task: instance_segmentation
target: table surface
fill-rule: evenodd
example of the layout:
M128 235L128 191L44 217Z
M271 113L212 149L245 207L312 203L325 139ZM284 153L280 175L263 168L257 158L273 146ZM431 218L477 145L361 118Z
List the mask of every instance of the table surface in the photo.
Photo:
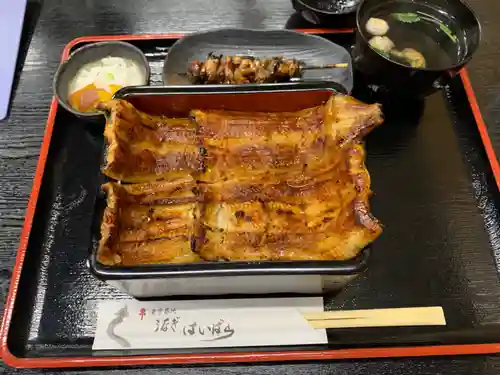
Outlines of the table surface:
M2 130L0 134L0 288L2 309L8 287L42 139L52 93L51 82L65 44L73 38L90 35L147 33L191 32L218 27L275 28L308 27L294 12L290 0L61 0L29 0L12 108L9 119L0 123ZM413 374L417 375L435 374L492 375L500 373L500 356L473 356L469 357L331 362L242 366L166 367L161 370L166 374L334 374ZM483 39L480 49L469 66L469 73L496 152L500 155L500 49L500 23L496 17L500 12L500 0L469 0L483 24ZM109 370L109 374L156 374L154 367L145 369ZM100 370L68 371L68 373L99 374ZM0 372L13 373L19 372L0 366ZM29 370L24 373L42 373L37 370Z

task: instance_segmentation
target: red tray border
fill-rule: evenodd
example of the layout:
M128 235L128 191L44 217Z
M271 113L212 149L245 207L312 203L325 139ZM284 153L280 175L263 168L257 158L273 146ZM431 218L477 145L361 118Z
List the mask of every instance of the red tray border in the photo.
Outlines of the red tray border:
M7 339L16 296L18 291L21 272L26 252L29 237L50 144L58 104L54 97L51 104L42 145L21 236L5 308L0 337L0 353L3 360L9 366L19 368L67 368L72 367L129 366L179 364L236 363L329 360L410 357L486 354L500 353L500 343L464 345L450 345L380 348L365 348L338 350L307 350L254 352L185 354L127 356L52 358L19 358L11 353L7 343ZM466 69L462 69L460 75L483 143L497 184L500 190L500 167ZM61 61L67 60L72 48L79 43L118 40L135 40L176 39L181 38L184 34L139 34L131 35L93 36L76 38L69 42L63 50ZM354 29L306 29L296 31L315 34L340 33L352 33Z

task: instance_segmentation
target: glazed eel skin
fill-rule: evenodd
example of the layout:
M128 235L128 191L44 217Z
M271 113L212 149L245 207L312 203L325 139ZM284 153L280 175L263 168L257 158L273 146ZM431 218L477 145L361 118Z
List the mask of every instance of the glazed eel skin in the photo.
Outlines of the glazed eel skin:
M100 262L109 265L125 265L175 263L206 261L296 260L342 260L354 257L382 233L382 225L370 213L370 177L365 165L364 136L384 120L379 105L367 105L347 96L335 95L323 105L289 113L264 113L193 110L189 118L175 119L142 113L126 101L114 100L100 105L109 113L105 133L108 146L104 173L115 181L106 183L107 204L102 223L98 258Z

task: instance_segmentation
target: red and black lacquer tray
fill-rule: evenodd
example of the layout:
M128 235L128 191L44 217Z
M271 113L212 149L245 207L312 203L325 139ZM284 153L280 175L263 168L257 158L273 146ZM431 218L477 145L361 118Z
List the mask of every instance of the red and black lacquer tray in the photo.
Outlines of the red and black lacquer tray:
M2 358L9 366L37 368L283 361L422 356L495 353L500 352L500 284L498 274L500 263L500 168L477 104L467 73L464 69L444 90L429 97L425 100L385 106L386 123L367 137L368 166L376 194L372 200L372 211L385 225L384 235L373 244L371 262L367 271L335 296L325 298L325 310L427 306L443 306L448 325L441 327L401 327L328 330L328 345L319 346L223 349L178 351L158 350L92 352L92 345L96 320L96 305L102 300L131 298L92 277L86 264L92 247L91 233L96 187L100 181L99 170L103 142L102 127L92 127L52 103L4 315L1 345ZM169 48L181 35L131 35L79 38L69 43L62 54L65 60L73 49L90 42L106 40L127 40L144 51L152 68L152 84L161 84L162 65ZM347 47L353 43L353 30L307 30ZM363 99L364 91L355 78L354 95Z

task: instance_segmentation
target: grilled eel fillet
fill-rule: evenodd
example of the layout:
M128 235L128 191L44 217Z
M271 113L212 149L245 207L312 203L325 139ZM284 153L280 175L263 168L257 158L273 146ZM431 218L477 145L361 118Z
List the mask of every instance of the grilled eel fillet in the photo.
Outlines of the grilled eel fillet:
M107 194L107 206L104 212L101 227L101 238L98 251L98 258L101 263L108 265L126 265L194 262L201 258L191 250L191 242L196 235L198 211L197 197L193 191L196 187L194 179L189 178L170 181L124 185L114 182L110 182L102 186Z
M103 263L119 264L165 263L204 260L350 259L381 234L381 224L369 214L370 178L364 164L365 154L361 141L370 130L382 122L379 105L366 105L346 96L334 96L324 105L292 113L250 113L223 111L191 111L192 120L149 116L136 110L126 101L112 101L102 105L110 112L105 134L109 145L104 173L113 178L131 182L150 181L148 189L142 187L148 184L128 185L108 184L108 213L103 223L101 244L98 252ZM192 213L190 230L179 235L161 220L148 221L144 206L152 203L128 204L131 186L138 186L143 193L142 199L152 195L156 207L162 207L158 195L171 199L160 184L181 180L192 179L191 193L181 189L184 194L199 195L188 198L198 202L195 207L174 206ZM131 211L138 219L133 224L130 219ZM203 233L200 241L187 241ZM197 244L193 250L187 244ZM167 182L153 182L162 179Z
M168 180L190 176L201 167L201 161L197 139L195 123L188 119L171 119L160 116L151 116L136 110L130 103L122 100L113 100L99 104L99 109L106 110L109 115L104 134L108 144L105 166L102 173L116 180L134 183L155 181L164 179Z
M344 96L333 96L325 105L291 113L252 113L221 111L192 111L192 115L199 128L200 143L204 148L204 172L198 177L201 181L215 183L235 178L242 183L253 181L257 183L279 182L283 180L296 184L334 170L343 159L343 151L350 146L361 141L362 137L383 121L379 105L366 105L352 98Z
M245 197L227 191L211 201L207 200L202 221L205 232L205 240L197 251L202 258L208 260L338 260L351 258L380 235L382 231L381 224L369 213L370 179L364 165L365 155L362 144L355 144L346 149L344 162L328 179L315 181L299 187L292 187L285 182L274 185L260 186ZM226 183L225 189L231 184L234 190L238 189L237 183Z

